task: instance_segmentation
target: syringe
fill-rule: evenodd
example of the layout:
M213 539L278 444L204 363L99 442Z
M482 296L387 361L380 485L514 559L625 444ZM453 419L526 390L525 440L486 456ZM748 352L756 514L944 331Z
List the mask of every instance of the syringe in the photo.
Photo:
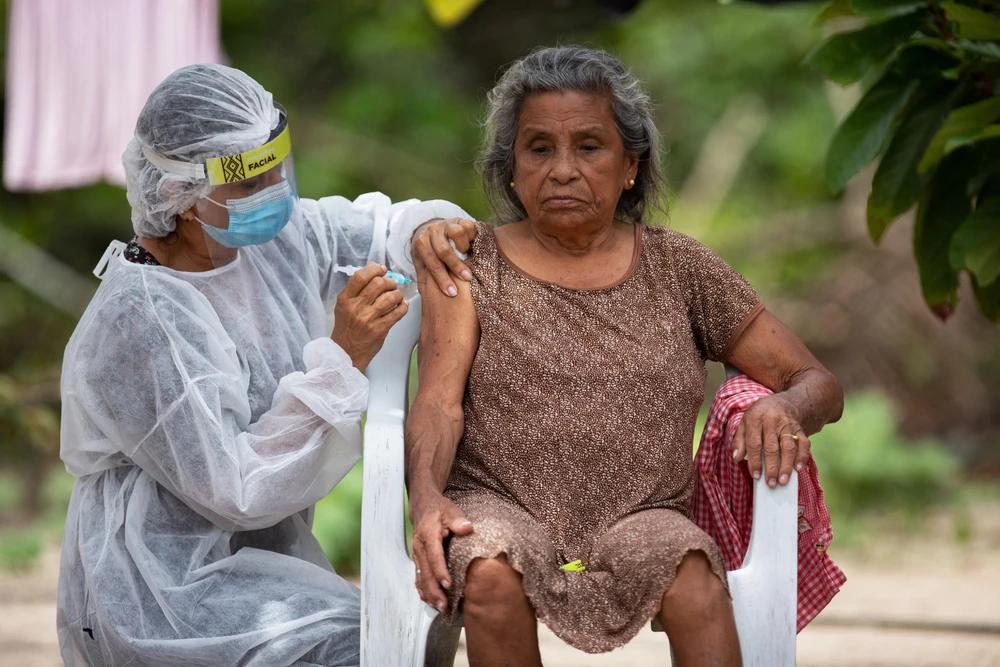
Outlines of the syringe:
M404 275L393 271L388 271L384 276L401 285L413 282ZM335 265L334 270L345 274L351 276L357 271L365 267L355 266L347 266Z

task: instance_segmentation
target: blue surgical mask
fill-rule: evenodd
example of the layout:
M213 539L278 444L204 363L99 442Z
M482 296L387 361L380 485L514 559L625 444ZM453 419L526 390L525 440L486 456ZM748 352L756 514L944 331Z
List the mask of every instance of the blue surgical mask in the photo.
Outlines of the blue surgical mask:
M217 242L226 247L235 248L266 243L274 239L290 220L294 208L295 196L287 180L283 181L242 199L228 199L225 206L229 211L229 229L223 229L202 223L205 233Z

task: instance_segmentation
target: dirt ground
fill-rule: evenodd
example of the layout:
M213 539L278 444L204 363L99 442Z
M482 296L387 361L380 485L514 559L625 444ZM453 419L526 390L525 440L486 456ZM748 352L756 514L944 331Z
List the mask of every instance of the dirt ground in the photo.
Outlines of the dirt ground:
M957 545L948 516L932 520L919 537L893 537L891 532L861 547L833 554L848 576L848 583L832 603L798 638L798 664L802 667L1000 667L1000 505L990 504L974 509L972 540ZM55 667L61 664L55 633L55 596L59 546L51 545L36 568L20 575L0 572L0 665L15 667ZM625 667L670 664L666 636L645 630L625 648L607 654L592 656L570 649L542 626L539 638L546 667ZM455 667L467 667L463 644Z

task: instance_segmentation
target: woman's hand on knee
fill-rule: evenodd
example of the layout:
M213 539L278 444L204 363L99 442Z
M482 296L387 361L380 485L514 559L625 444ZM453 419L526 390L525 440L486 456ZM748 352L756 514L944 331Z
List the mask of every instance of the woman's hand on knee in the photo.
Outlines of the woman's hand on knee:
M466 535L473 532L473 525L460 508L444 496L440 496L428 505L426 501L420 504L425 508L418 517L411 515L414 524L413 547L413 559L416 566L416 586L421 599L442 613L447 603L447 599L444 590L451 587L451 579L445 557L443 543L449 534Z

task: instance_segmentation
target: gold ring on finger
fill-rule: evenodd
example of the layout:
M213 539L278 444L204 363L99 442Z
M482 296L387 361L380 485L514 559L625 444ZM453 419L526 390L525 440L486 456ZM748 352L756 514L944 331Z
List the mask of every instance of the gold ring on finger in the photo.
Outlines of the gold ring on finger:
M787 437L791 437L794 441L798 441L799 440L799 436L794 434L788 433L779 436L779 440L782 438Z

